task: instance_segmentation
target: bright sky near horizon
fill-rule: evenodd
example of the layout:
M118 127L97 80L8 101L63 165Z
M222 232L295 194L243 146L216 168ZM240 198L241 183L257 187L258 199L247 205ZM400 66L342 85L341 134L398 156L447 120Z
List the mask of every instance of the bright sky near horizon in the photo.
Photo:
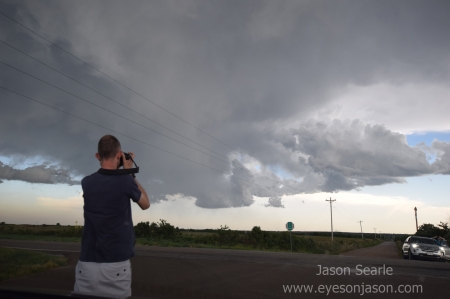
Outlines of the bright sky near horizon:
M418 224L450 222L450 209L446 192L450 183L450 80L450 39L448 35L450 3L411 1L333 2L323 1L192 1L135 1L130 4L119 1L95 1L74 3L70 1L8 1L0 2L0 184L0 220L9 223L70 224L83 223L83 200L80 179L99 169L95 155L98 140L107 133L119 138L123 150L136 152L136 162L141 168L138 178L151 197L151 209L144 211L133 205L133 223L163 219L180 228L218 228L226 223L231 229L248 230L258 225L264 230L285 230L285 222L294 221L296 231L326 231L330 230L330 205L325 199L333 198L333 223L335 231L360 232L359 219L365 233L415 233L414 207L418 208ZM16 23L10 17L130 88L125 88Z

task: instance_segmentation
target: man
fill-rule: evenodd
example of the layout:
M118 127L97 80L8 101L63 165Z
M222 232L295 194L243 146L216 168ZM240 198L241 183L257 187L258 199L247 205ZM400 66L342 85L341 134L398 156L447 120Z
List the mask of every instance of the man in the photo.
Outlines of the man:
M84 203L84 215L85 223L82 238L81 251L76 269L76 280L73 293L78 293L116 298L125 298L131 295L131 267L130 258L135 255L134 248L135 238L132 219L130 199L137 203L143 211L148 209L150 204L147 194L137 180L131 174L115 175L100 174L96 172L84 178L81 183L83 191ZM104 135L98 143L98 151L95 155L100 162L101 168L108 170L115 170L119 168L122 158L124 170L134 167L132 160L126 160L120 144L117 138L111 135ZM134 154L130 152L131 156L134 160Z
M433 238L438 245L441 246L443 240L446 240L444 239L440 236L437 236L433 237Z

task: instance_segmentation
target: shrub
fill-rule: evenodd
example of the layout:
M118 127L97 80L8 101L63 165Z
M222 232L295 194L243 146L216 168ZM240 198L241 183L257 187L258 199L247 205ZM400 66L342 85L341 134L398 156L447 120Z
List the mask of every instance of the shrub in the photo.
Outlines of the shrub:
M170 238L174 236L175 236L175 227L172 225L171 225L166 221L162 219L161 218L159 224L158 222L158 227L157 231L158 235L162 238Z
M83 227L79 226L77 227L73 227L65 228L61 230L57 230L51 231L53 236L54 235L55 235L59 237L80 237L81 239L83 232Z
M440 227L438 227L432 224L422 224L419 228L415 235L418 236L427 237L442 236L447 234L448 232L448 227L446 223L445 224L441 222Z
M137 237L149 237L151 233L150 232L150 227L149 222L139 222L134 228L136 238Z
M160 219L160 222L156 223L152 222L151 225L148 221L146 222L141 222L137 224L134 228L136 237L140 237L147 238L153 237L169 239L174 237L180 234L179 230L176 230L174 226L169 224L166 220Z
M400 242L403 246L403 242L404 243L406 239L409 235L397 235L394 237L394 241L396 242Z

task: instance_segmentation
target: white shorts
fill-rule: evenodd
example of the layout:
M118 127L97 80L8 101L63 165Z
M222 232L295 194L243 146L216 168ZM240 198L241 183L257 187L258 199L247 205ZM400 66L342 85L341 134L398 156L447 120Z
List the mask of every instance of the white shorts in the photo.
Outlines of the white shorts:
M130 260L125 260L127 261L112 263L104 263L86 262L78 261L75 271L76 271L76 279L73 293L108 297L113 298L125 298L131 296L131 277L132 277Z

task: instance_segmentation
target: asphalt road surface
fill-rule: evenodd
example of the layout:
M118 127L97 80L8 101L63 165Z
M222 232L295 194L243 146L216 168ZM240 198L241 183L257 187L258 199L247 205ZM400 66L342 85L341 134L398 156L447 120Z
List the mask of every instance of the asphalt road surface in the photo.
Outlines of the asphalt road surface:
M211 249L136 246L136 257L131 259L133 272L132 287L133 296L149 298L308 298L417 298L432 296L448 299L450 292L450 263L403 260L398 254L398 250L394 242L385 242L374 247L352 251L342 255L326 255ZM33 249L49 253L66 255L69 259L69 265L31 276L9 280L0 284L1 287L72 291L75 277L74 268L78 259L79 243L6 240L0 240L0 246ZM302 288L302 293L295 293L293 287L298 286ZM305 287L312 287L312 291L307 291Z

